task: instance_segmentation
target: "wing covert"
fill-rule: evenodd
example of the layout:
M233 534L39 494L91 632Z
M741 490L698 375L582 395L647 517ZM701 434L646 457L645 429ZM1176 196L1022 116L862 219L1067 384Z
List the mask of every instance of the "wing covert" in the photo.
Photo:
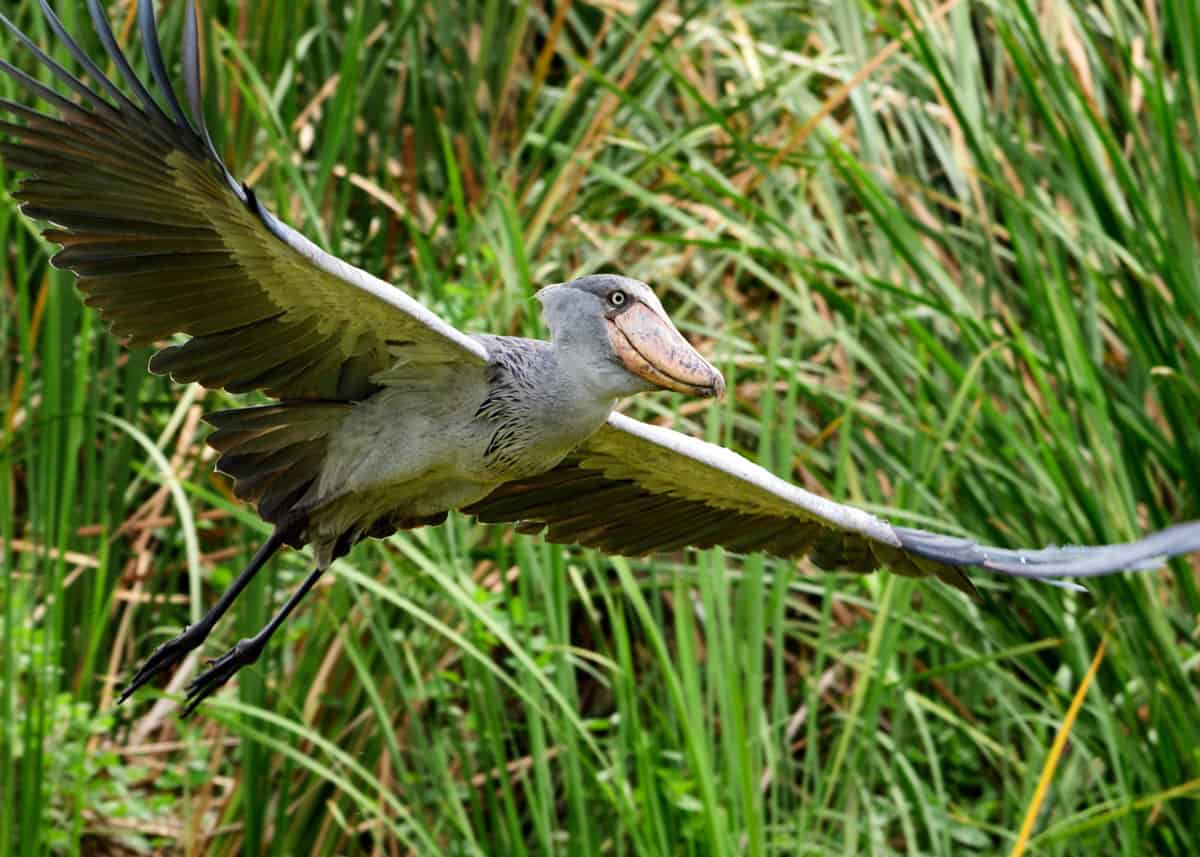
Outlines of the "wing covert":
M140 31L153 80L166 105L165 111L136 76L115 39L98 0L87 0L92 21L106 52L133 97L126 95L74 42L44 0L39 0L51 30L103 95L57 64L1 14L1 21L81 103L66 100L9 63L0 60L0 71L58 112L57 118L2 99L0 110L20 122L0 121L0 152L6 166L28 173L16 194L26 215L53 223L45 237L64 246L52 262L75 273L87 304L96 308L115 333L140 346L183 332L192 338L158 352L151 361L151 371L236 392L259 389L279 398L358 399L377 388L370 378L399 362L486 362L484 348L395 287L327 253L265 210L248 187L237 184L215 149L203 116L195 2L185 17L183 60L186 92L195 126L189 121L169 81L158 40L151 0L139 0Z
M543 532L550 541L581 544L615 554L636 556L685 548L723 547L738 552L760 551L783 558L809 557L820 569L866 572L882 567L907 576L935 576L969 593L975 592L964 571L971 568L1043 580L1077 590L1081 587L1055 580L1158 567L1166 557L1200 550L1200 520L1178 525L1137 541L1115 545L1014 550L981 546L972 541L893 525L862 510L826 499L786 482L734 452L663 427L651 425L614 413L600 430L558 467L538 476L503 485L486 498L462 510L486 522L518 522L522 532Z

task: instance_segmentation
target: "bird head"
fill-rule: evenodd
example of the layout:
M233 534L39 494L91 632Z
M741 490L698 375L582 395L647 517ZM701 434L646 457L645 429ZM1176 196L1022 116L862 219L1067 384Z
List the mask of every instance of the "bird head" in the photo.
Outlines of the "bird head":
M556 348L618 369L624 378L614 379L616 396L653 389L665 389L697 396L718 397L724 394L725 384L722 374L692 347L673 324L650 287L643 282L622 276L601 274L543 288L536 295L540 302Z

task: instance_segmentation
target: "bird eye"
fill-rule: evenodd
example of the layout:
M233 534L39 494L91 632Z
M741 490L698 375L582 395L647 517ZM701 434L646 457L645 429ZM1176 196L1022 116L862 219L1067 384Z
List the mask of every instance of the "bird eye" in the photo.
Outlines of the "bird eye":
M609 302L614 306L618 307L622 306L626 303L627 297L625 293L621 291L614 291L609 296Z

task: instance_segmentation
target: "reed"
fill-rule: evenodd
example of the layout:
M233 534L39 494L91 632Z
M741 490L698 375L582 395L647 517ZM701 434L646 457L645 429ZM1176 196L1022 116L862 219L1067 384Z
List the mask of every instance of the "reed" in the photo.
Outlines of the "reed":
M173 693L113 706L114 690L148 652L197 615L247 560L266 530L213 472L198 413L233 404L225 394L177 388L144 372L149 351L124 351L47 262L49 248L8 197L17 178L0 170L0 343L0 849L13 854L460 854L464 855L1191 854L1200 824L1198 561L1177 560L1161 574L1096 579L1088 596L978 576L982 604L935 583L842 574L713 552L628 561L560 548L464 519L361 546L340 563L259 663L188 721L177 720ZM652 282L675 320L725 371L731 394L719 405L654 398L641 411L738 449L786 478L907 523L1011 545L1113 541L1200 514L1200 267L1196 263L1200 162L1200 14L1194 2L1082 3L1017 0L700 4L373 0L204 3L208 114L231 168L282 218L469 331L538 333L533 290L584 272L612 269ZM215 655L258 626L306 568L290 551L256 582L205 647ZM58 14L97 56L82 2L58 0ZM4 12L47 45L36 2L16 0ZM162 12L163 44L180 44L182 2ZM110 3L118 31L131 38L131 3ZM32 69L28 56L3 33L0 57ZM1106 640L1090 689L1084 674Z

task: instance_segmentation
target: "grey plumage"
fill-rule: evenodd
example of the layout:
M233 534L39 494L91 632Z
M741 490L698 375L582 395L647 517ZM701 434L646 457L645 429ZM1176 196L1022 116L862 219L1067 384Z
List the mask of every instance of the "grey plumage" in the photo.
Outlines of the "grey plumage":
M760 551L785 558L808 556L819 568L868 572L883 566L915 576L933 575L968 592L974 590L959 568L958 555L910 557L896 528L855 508L838 505L791 485L733 453L671 431L612 414L606 425L553 470L500 486L492 495L462 510L491 523L522 521L526 532L542 532L551 541L584 544L610 553L637 556L689 547L723 547L742 552Z
M584 544L613 554L640 555L682 548L719 546L743 552L759 551L786 558L806 556L821 569L869 572L881 566L912 577L935 576L965 591L974 591L963 571L970 568L1078 587L1054 579L1098 576L1120 570L1146 570L1160 567L1165 557L1200 551L1200 521L1181 524L1127 544L1019 550L982 546L968 540L893 525L852 507L837 504L793 486L730 451L614 413L605 427L585 441L569 458L549 472L507 483L464 511L492 523L522 521L526 532L543 532L548 540ZM610 514L609 509L642 506L630 516Z
M139 0L139 29L158 100L135 73L117 43L98 0L86 0L94 28L123 86L110 79L73 41L44 0L38 0L50 29L92 81L90 86L64 69L0 14L0 21L79 103L66 99L3 59L0 70L58 116L0 99L0 160L26 174L16 194L27 216L51 222L45 237L63 246L52 262L76 273L80 290L116 334L137 345L185 335L153 355L150 370L232 392L261 390L280 403L211 414L209 443L221 453L217 465L276 531L201 623L159 648L135 675L122 698L196 648L265 561L281 546L311 544L318 562L313 572L260 634L243 641L189 686L188 711L254 658L331 561L361 539L443 521L451 508L564 542L630 555L712 546L789 558L808 556L818 567L934 576L971 593L966 568L1045 580L1155 567L1164 557L1200 550L1200 522L1185 523L1128 544L1024 551L979 546L972 542L899 526L792 486L730 451L613 413L618 399L655 388L708 397L724 393L722 376L678 333L649 286L617 275L594 275L539 291L552 342L462 334L401 291L325 252L275 217L224 165L204 119L197 12L190 3L184 23L182 61L187 111L171 85L150 0Z
M489 362L486 374L487 390L474 415L477 420L489 426L490 437L484 450L484 457L495 466L502 468L516 468L523 452L540 429L532 417L528 402L547 395L542 383L553 360L552 352L547 343L504 337L479 337L489 352Z

